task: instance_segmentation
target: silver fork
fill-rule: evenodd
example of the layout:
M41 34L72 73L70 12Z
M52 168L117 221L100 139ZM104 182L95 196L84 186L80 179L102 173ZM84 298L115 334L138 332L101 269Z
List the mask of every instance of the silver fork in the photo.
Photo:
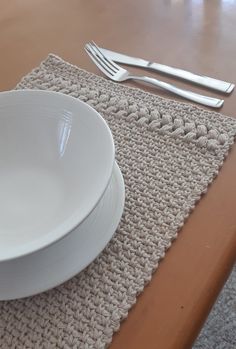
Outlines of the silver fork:
M144 82L150 84L168 91L172 93L192 101L211 107L216 108L220 108L223 104L225 100L210 97L198 94L191 91L184 90L177 87L171 84L152 78L144 76L138 76L130 74L127 70L121 67L113 61L105 56L99 48L94 42L90 42L85 45L85 49L87 53L99 69L108 77L112 80L117 82L121 82L132 79Z

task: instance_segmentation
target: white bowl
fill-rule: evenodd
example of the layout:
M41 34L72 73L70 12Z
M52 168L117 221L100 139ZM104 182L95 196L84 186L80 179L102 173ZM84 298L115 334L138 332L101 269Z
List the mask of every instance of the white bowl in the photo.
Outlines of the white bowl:
M0 301L32 296L52 288L64 282L80 272L98 256L113 236L118 225L124 208L125 192L123 178L120 169L115 162L111 179L108 186L99 202L93 210L85 220L64 238L45 248L25 256L0 263Z
M103 118L91 107L75 98L54 92L31 90L20 90L0 93L0 261L4 261L32 253L49 245L60 239L82 222L95 207L105 191L110 180L114 163L114 145L111 133Z

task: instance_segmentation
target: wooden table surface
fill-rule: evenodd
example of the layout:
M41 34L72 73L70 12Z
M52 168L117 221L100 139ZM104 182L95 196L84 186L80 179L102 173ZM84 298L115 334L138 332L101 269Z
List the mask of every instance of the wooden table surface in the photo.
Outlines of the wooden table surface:
M0 0L0 90L12 89L20 78L41 62L51 52L59 55L70 62L100 75L99 71L88 58L83 49L85 42L92 40L105 47L127 53L228 81L236 83L236 1L225 0L181 0L83 0ZM236 255L236 147L230 153L219 175L195 209L156 272L151 282L140 297L114 338L110 349L181 349L190 348L233 265ZM229 96L225 96L225 105L220 112L236 117L236 90ZM172 80L162 75L160 79L174 82L180 86L217 97L216 93ZM171 98L167 93L145 87L149 91Z

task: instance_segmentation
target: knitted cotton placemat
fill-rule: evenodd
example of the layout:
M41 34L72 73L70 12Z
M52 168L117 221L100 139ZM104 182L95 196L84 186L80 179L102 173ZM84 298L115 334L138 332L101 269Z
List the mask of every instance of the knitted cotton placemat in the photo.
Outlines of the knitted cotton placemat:
M234 140L236 132L236 120L214 112L207 111L192 105L169 100L132 88L114 83L73 66L54 55L50 56L20 82L17 88L44 89L61 92L79 98L93 106L107 121L113 133L116 149L116 158L124 177L126 188L126 200L124 212L119 228L110 243L95 261L81 273L66 283L52 290L36 296L25 299L0 303L0 348L39 348L66 348L103 349L111 342L113 333L119 329L120 323L127 315L137 296L151 279L153 273L187 217L218 172Z

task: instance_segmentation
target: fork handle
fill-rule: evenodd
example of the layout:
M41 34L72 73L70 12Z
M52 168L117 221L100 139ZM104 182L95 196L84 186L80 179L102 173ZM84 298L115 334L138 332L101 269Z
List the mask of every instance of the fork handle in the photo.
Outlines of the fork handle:
M227 93L231 93L235 86L234 84L220 80L201 75L194 74L194 73L177 68L171 67L157 63L149 63L148 68L149 68L158 72L162 72L167 74L181 78L200 85L214 89L221 92Z
M225 100L210 97L199 94L179 88L171 84L152 78L144 76L129 76L130 79L139 80L163 89L173 93L174 94L183 97L187 99L201 104L204 105L215 108L219 108L223 105L224 101Z

